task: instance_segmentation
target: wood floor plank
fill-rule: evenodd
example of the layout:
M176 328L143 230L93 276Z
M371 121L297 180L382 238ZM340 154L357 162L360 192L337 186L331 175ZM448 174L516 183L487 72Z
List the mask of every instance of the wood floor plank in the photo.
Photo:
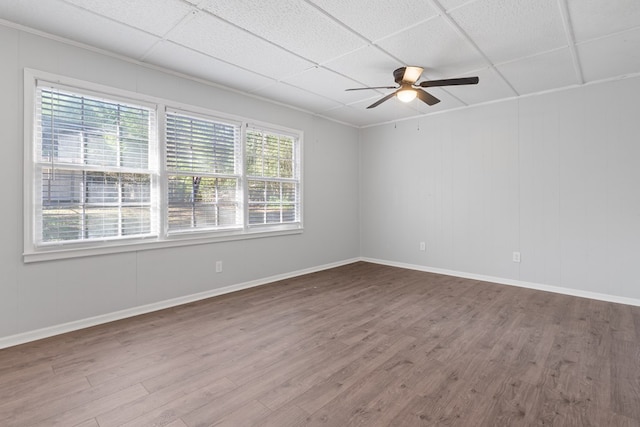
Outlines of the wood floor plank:
M148 394L141 384L136 384L111 394L91 401L80 406L72 408L64 412L60 412L50 417L33 424L33 425L52 426L70 426L78 424L94 418L93 415L105 412L121 406L127 405L128 403ZM25 423L23 425L28 425L20 417L18 421Z
M205 419L187 426L192 427L206 427L210 426L221 427L252 427L261 425L263 420L271 414L271 411L262 404L255 400L251 400L241 407L218 420Z
M121 425L123 427L142 427L155 426L159 427L166 426L179 421L186 425L182 417L190 412L199 408L226 395L238 387L227 379L223 378L222 380L212 381L208 386L196 390L161 406L154 408L150 408L142 415Z
M92 418L74 426L75 427L100 427L95 418Z
M629 341L614 339L611 348L611 373L612 391L611 396L614 412L632 419L640 420L640 384L640 343L633 341Z
M363 262L335 268L9 348L0 350L0 426L160 426L183 427L222 425L301 426L510 426L640 426L640 308Z
M262 427L298 427L306 425L308 416L307 412L303 410L294 404L287 404L274 411L260 421L259 425Z

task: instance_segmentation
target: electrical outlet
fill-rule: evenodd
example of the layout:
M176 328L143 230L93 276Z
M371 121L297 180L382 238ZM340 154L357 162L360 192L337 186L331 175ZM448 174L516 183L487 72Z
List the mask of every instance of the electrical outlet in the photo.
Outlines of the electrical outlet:
M424 251L426 250L426 246L425 242L420 242L420 243L419 247L420 251Z
M521 259L521 257L520 252L513 252L512 257L513 262L518 263L520 263Z
M224 270L223 269L222 261L216 261L215 267L216 271L216 273L220 273Z

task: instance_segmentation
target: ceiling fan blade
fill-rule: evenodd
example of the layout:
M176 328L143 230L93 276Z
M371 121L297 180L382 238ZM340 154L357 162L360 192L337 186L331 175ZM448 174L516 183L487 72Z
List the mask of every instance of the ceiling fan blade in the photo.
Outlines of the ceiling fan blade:
M440 100L432 95L421 89L415 89L417 94L417 97L422 101L426 103L431 106L436 104L440 102Z
M397 89L397 86L383 86L381 87L371 87L353 88L345 89L345 91L367 90L372 89Z
M421 87L437 87L441 86L462 85L467 85L476 84L480 81L478 77L467 77L463 78L457 78L437 80L425 81L419 83L418 85Z
M396 95L397 91L396 91L392 93L388 95L387 95L374 103L368 106L367 109L375 108L376 107L382 103L386 101Z

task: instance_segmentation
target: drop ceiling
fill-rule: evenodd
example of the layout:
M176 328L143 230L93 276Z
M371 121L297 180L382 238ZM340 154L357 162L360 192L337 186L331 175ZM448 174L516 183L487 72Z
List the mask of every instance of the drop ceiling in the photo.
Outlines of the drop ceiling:
M354 126L366 126L509 98L630 76L640 73L640 0L214 0L1 0L0 18L8 22L95 47L145 63L162 67L301 109ZM431 107L417 100L404 104L394 98L374 109L365 108L390 91L382 90L346 92L349 87L393 85L392 70L406 64L424 67L423 80L479 75L479 85L428 89L443 102Z

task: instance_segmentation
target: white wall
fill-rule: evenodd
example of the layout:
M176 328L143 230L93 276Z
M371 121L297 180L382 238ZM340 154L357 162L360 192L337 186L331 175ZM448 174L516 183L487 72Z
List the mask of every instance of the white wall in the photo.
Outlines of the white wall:
M0 242L0 339L28 332L161 301L353 259L359 256L358 207L358 131L308 114L213 87L7 27L0 26L0 139L2 151L0 158L0 177L3 206L0 215L3 226ZM23 204L22 196L23 170L23 71L25 67L46 71L127 90L143 93L292 128L304 130L304 234L257 239L26 264L22 262ZM214 274L214 260L224 260L224 273Z
M428 269L442 269L460 273L562 288L640 300L638 264L640 257L640 118L640 78L633 78L445 113L425 118L368 128L361 131L361 253L363 257ZM521 264L512 262L512 251L521 251ZM426 241L426 252L419 251L419 241Z

